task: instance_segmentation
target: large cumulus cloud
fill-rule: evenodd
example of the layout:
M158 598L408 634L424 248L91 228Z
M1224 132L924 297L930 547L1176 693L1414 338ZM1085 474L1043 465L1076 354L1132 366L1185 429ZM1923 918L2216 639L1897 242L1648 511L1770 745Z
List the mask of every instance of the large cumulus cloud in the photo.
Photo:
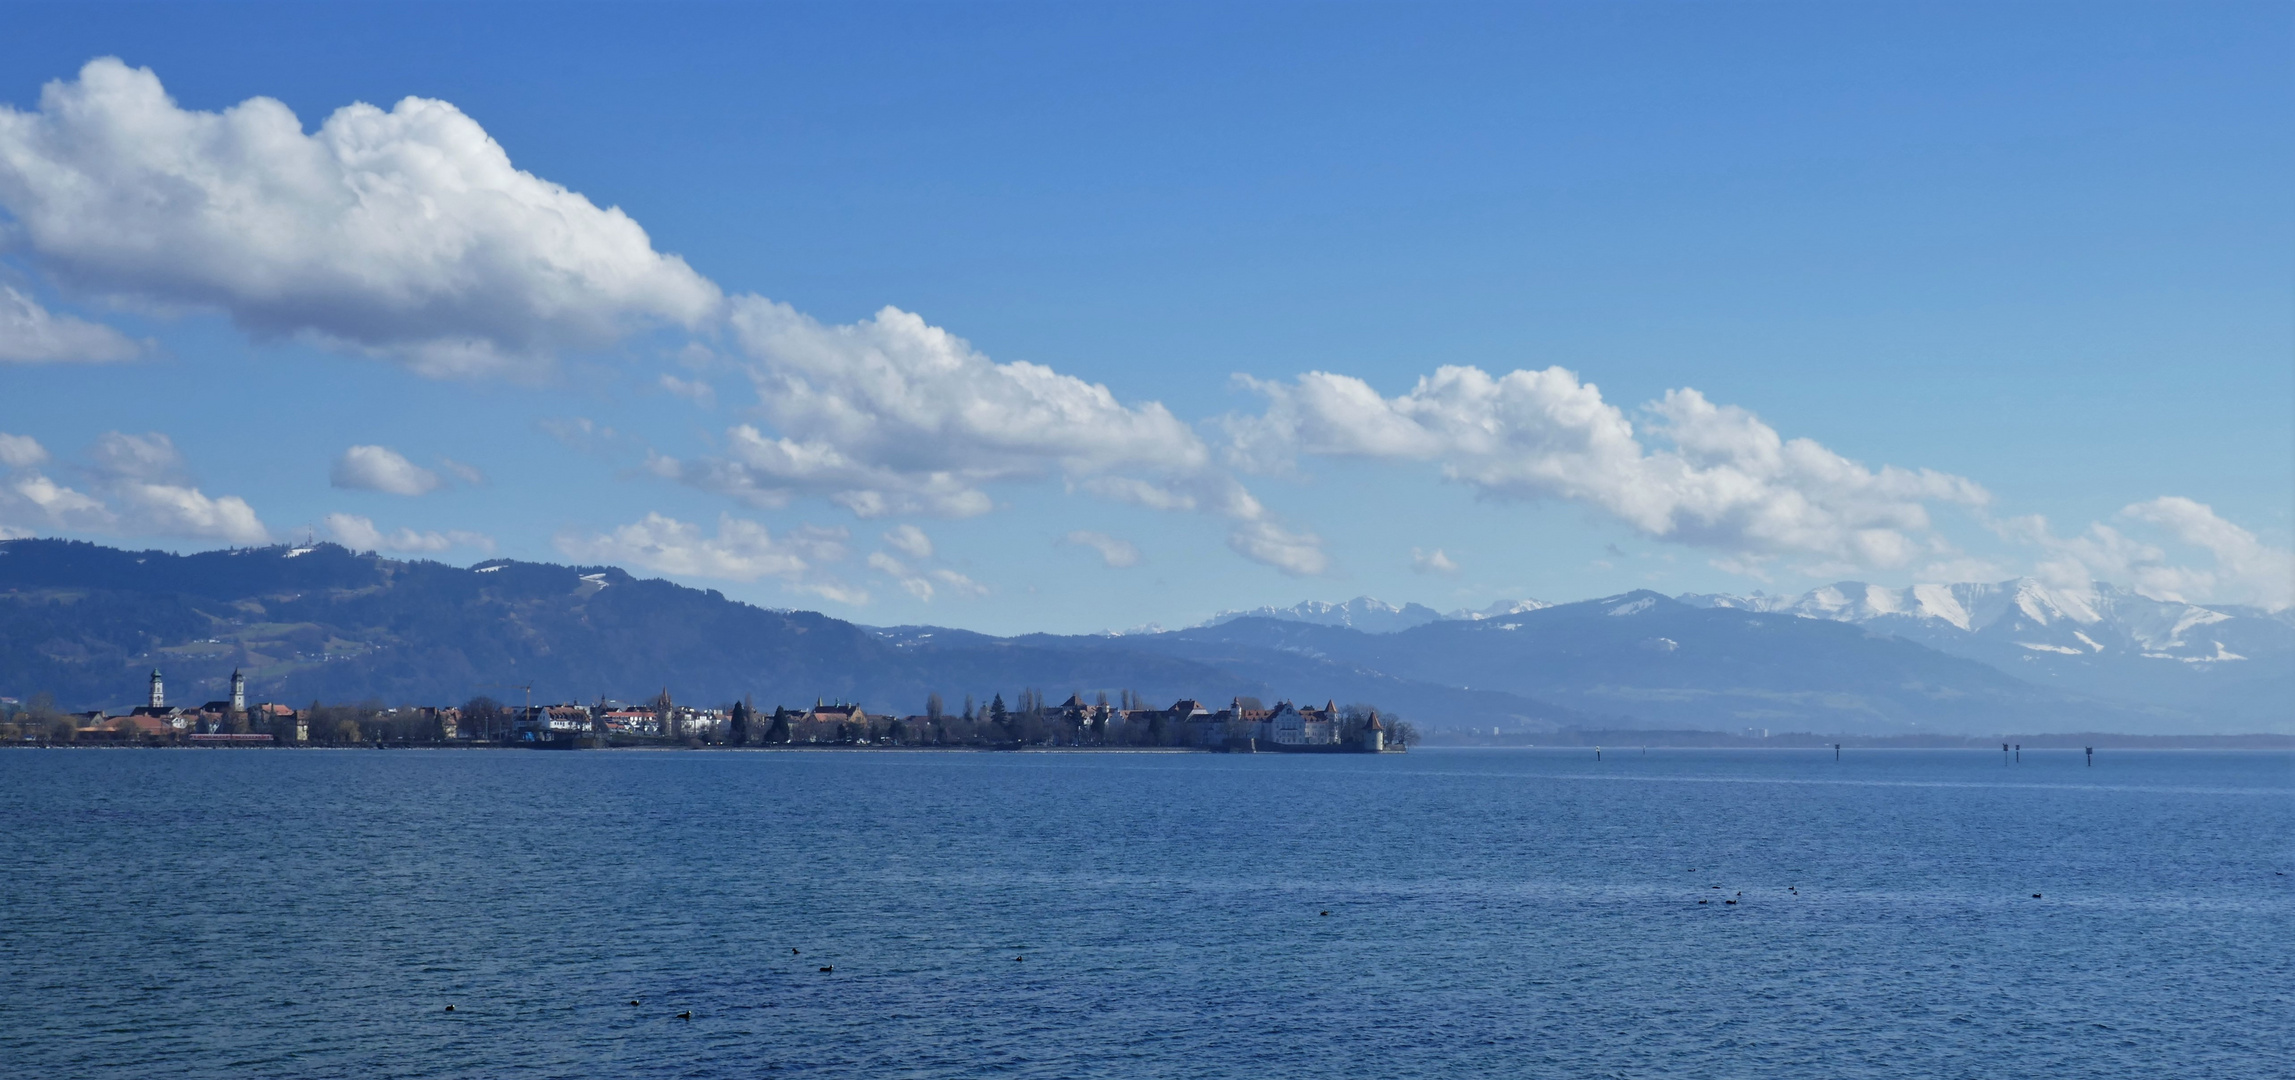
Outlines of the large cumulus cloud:
M1807 439L1787 439L1742 408L1715 404L1693 389L1674 390L1649 406L1646 432L1572 372L1556 367L1494 376L1474 367L1447 366L1422 379L1407 393L1388 399L1358 378L1316 371L1287 382L1244 380L1269 400L1263 415L1229 418L1230 460L1251 471L1290 470L1302 454L1438 462L1445 476L1495 498L1564 500L1592 507L1649 536L1715 549L1726 564L1746 569L1773 557L1796 557L1818 567L1898 568L1949 549L1930 521L1929 503L1982 506L1988 495L1970 480L1933 471L1867 467Z
M892 306L851 325L825 325L779 302L740 296L730 303L732 335L772 433L750 424L732 427L719 454L687 461L655 457L654 470L759 507L780 507L799 495L823 496L864 518L906 514L963 517L987 513L995 504L986 487L999 482L1057 480L1071 488L1156 509L1203 510L1229 520L1231 548L1247 557L1295 574L1322 574L1329 565L1316 537L1283 528L1268 510L1216 465L1202 437L1158 403L1127 405L1101 386L1032 362L995 362L954 334Z
M49 82L35 111L0 106L0 202L14 218L11 243L71 289L153 306L221 309L259 337L300 336L402 361L426 375L462 375L530 369L556 349L602 345L633 326L649 323L700 324L721 302L717 288L674 256L657 253L642 227L617 208L599 208L579 194L520 170L477 123L447 102L408 97L388 111L360 103L339 109L311 134L282 102L258 96L219 112L185 110L172 101L154 73L105 57L86 64L76 80Z

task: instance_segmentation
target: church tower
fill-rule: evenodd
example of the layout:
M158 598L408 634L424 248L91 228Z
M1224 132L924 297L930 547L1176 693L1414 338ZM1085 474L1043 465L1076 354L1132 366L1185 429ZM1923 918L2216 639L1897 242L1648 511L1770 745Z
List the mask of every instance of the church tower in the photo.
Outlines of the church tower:
M235 669L231 678L230 708L233 713L242 713L246 711L245 688L245 679L242 673Z
M161 673L156 667L150 675L149 706L154 709L164 708L164 687Z

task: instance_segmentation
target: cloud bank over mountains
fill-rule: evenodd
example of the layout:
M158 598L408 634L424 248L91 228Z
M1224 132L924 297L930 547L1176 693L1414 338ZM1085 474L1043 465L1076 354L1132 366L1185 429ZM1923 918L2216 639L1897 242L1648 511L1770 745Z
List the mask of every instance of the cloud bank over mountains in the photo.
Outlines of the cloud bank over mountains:
M44 87L36 110L0 105L0 205L10 218L5 247L69 296L147 312L220 311L257 340L302 339L437 378L546 379L560 354L609 349L635 332L676 327L755 392L709 452L677 455L641 443L645 474L766 511L818 499L860 519L971 518L996 511L999 486L1044 485L1138 507L1213 517L1236 554L1291 575L1321 576L1339 569L1313 530L1279 518L1241 479L1296 475L1311 461L1419 462L1482 499L1576 504L1652 540L1696 549L1729 572L1970 576L1973 559L1947 538L1936 513L1961 513L2034 553L2043 578L2121 579L2161 595L2240 599L2279 607L2295 600L2295 558L2184 497L2158 497L2066 538L2037 518L1990 519L1991 495L1975 480L1928 469L1866 464L1685 387L1630 412L1572 371L1442 366L1391 398L1358 377L1316 370L1285 381L1238 376L1265 408L1196 425L1044 364L996 361L922 315L888 306L851 325L825 324L779 301L725 290L652 242L630 215L520 169L476 121L445 102L408 96L387 111L364 103L339 108L310 133L283 103L258 96L216 113L180 108L152 72L106 57ZM49 479L44 448L0 441L0 533L94 530L258 542L271 534L244 499L207 496L190 483L166 435L102 437L77 488ZM659 513L602 533L562 532L555 543L566 555L692 577L781 582L794 590L852 604L867 597L827 569L849 557L845 530L805 526L779 533L727 513L714 533ZM43 308L22 291L0 285L0 361L126 361L152 351L109 326ZM447 479L384 446L348 449L329 474L334 487L418 497ZM982 588L900 536L861 562L921 599ZM351 546L410 552L482 545L478 534L386 529L341 512L323 525ZM1067 534L1116 570L1141 561L1135 545L1101 532ZM655 372L645 378L707 411L719 403L712 383ZM2208 555L2199 567L2125 531L2142 528ZM1458 565L1429 539L1413 566L1448 576ZM441 460L439 468L476 484L471 467Z
M1932 471L1866 467L1807 439L1786 439L1745 409L1712 403L1694 389L1676 389L1648 406L1648 434L1672 445L1647 447L1623 409L1603 400L1597 387L1558 367L1493 376L1474 367L1445 366L1397 398L1384 398L1359 378L1311 371L1289 383L1243 379L1269 401L1264 415L1229 419L1230 459L1252 472L1291 472L1302 455L1435 462L1446 477L1484 496L1517 500L1558 499L1592 507L1647 536L1707 548L1748 569L1780 557L1801 557L1824 567L1895 569L1954 551L1932 527L1930 502L1982 507L1990 497L1973 481Z
M176 536L249 544L268 542L272 535L245 500L236 496L208 496L191 482L186 462L166 434L154 432L139 436L114 431L103 434L84 452L85 462L72 468L85 478L86 491L55 481L41 469L53 460L47 449L31 437L0 433L0 529L0 537L27 537L43 530L108 534Z

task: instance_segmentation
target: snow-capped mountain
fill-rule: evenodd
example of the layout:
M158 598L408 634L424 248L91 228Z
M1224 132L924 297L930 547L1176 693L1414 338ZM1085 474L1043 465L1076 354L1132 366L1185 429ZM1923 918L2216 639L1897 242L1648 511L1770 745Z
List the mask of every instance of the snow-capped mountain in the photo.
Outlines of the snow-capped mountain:
M2101 581L2083 589L2053 587L2027 577L1996 583L1929 584L1895 588L1843 581L1795 596L1687 594L1678 599L1693 606L1775 612L1860 625L1872 631L1911 640L1946 653L1981 660L2034 682L2185 707L2263 717L2288 711L2295 698L2295 624L2280 615L2242 607L2219 608L2152 598Z
M1552 607L1551 603L1533 599L1501 600L1481 610L1460 609L1445 613L1443 619L1461 621L1476 621L1517 615Z
M1267 606L1248 610L1220 612L1199 626L1215 626L1243 618L1267 618L1316 625L1346 627L1369 633L1393 633L1439 620L1445 616L1433 609L1416 603L1407 603L1398 607L1364 595L1342 603L1308 601L1282 608Z
M1525 613L1551 607L1549 603L1535 599L1501 600L1483 609L1460 609L1444 613L1414 602L1398 607L1364 595L1342 603L1308 601L1287 607L1264 606L1256 609L1223 611L1197 626L1204 627L1216 626L1242 618L1266 618L1317 625L1346 627L1367 633L1394 633L1442 620L1476 621Z

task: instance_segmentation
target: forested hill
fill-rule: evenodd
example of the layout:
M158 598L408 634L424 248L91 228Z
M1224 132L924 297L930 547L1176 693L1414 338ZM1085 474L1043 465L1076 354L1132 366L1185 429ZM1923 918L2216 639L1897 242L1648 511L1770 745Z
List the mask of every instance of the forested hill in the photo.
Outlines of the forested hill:
M952 633L948 643L878 632L817 613L763 609L664 581L635 579L620 569L493 561L469 569L355 553L331 544L218 551L190 555L122 551L82 542L31 539L0 542L0 694L24 698L45 690L64 708L120 708L140 702L149 670L162 668L174 705L222 698L232 669L245 671L254 700L450 703L481 693L517 702L531 683L535 701L635 700L667 688L677 700L716 705L747 696L766 704L845 698L882 712L921 712L927 693L981 697L1035 686L1058 700L1068 692L1131 689L1161 703L1187 695L1221 703L1231 696L1335 698L1422 708L1474 723L1557 725L1581 718L1524 696L1422 684L1295 654L1250 649L1252 664L1215 663L1099 638L1002 639Z

